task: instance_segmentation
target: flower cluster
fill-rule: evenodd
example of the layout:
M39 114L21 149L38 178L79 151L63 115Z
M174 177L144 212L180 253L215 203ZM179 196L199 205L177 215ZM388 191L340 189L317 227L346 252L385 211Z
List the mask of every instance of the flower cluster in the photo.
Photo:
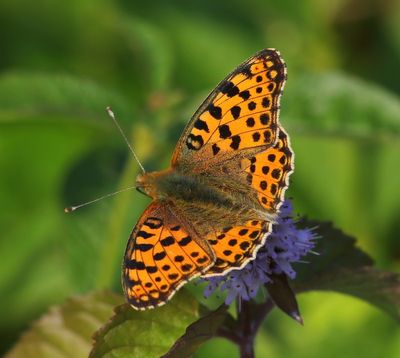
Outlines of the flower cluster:
M273 230L263 246L258 252L256 258L241 269L232 271L224 276L214 277L207 279L208 285L205 289L204 293L205 297L209 297L218 287L222 291L227 291L227 296L224 303L229 304L236 298L244 300L249 300L255 297L260 287L271 281L270 275L284 273L288 278L295 279L296 273L292 267L292 263L300 261L301 257L306 255L313 249L315 245L314 241L317 237L313 229L300 229L296 227L297 221L292 216L292 206L290 201L286 200L281 208L277 222L273 226Z

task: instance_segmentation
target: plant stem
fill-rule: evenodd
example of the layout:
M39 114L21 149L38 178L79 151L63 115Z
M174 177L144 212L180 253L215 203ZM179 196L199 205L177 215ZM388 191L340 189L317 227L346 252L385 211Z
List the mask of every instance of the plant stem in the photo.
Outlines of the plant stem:
M239 327L241 332L240 337L240 342L239 346L241 358L254 358L254 343L256 332L253 328L252 319L252 307L250 302L246 301L242 301L240 305L237 304L238 315L238 319Z
M246 344L242 344L239 346L240 352L240 357L243 358L254 358L254 346L253 342L246 342Z
M274 308L274 304L272 300L269 298L264 303L257 305L255 310L254 311L254 319L253 323L254 329L257 332L262 323L271 310Z
M267 299L263 304L256 304L250 301L243 301L239 303L237 301L237 308L238 318L234 327L220 327L217 334L221 337L225 338L235 343L239 346L240 356L242 358L254 358L254 342L259 328L269 312L273 309L274 305L271 299Z

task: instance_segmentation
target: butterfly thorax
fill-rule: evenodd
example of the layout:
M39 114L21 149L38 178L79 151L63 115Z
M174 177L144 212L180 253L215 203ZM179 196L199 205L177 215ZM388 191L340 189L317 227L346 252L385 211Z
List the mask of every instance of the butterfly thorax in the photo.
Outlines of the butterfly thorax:
M241 224L249 220L263 220L267 217L271 220L271 214L259 207L249 200L245 193L240 196L240 191L230 192L218 185L218 181L211 177L198 175L188 175L172 169L168 169L164 171L148 173L142 174L138 176L136 186L143 192L155 200L168 201L181 211L181 215L185 216L190 222L195 223L202 233L205 234L212 229L218 229L229 226Z
M201 203L205 205L209 204L228 209L236 208L237 204L234 200L227 195L213 187L207 184L204 178L183 174L170 169L164 171L141 174L138 177L136 183L137 188L155 200L165 200L172 199L172 200Z

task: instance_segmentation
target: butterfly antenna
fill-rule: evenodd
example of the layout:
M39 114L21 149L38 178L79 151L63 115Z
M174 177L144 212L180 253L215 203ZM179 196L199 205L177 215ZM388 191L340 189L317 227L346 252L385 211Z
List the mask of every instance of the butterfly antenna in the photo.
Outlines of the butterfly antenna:
M91 204L97 202L101 200L115 195L126 191L131 190L136 188L136 186L132 186L124 189L119 190L115 192L107 194L93 200L74 206L72 206L64 208L64 213L69 213L74 211L80 208ZM135 159L139 165L143 173L145 173L145 170L143 166L139 160L135 152L129 142L125 134L116 119L114 113L111 108L112 107L107 107L106 110L108 114L111 118L121 134L129 148Z
M145 170L143 166L139 160L135 152L129 142L126 136L116 119L114 113L111 108L112 107L107 107L106 110L108 114L111 118L121 134L129 148L135 159L139 165L143 173L145 173Z
M136 188L137 187L133 186L111 193L105 195L90 201L74 206L66 207L64 210L65 213L69 213L74 211L80 208L96 202L101 200L115 195L126 191L131 190Z

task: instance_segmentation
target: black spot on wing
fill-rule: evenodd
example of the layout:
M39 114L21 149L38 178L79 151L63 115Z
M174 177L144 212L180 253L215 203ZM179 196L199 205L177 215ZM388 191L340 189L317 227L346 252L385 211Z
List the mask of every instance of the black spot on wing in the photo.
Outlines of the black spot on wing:
M225 94L229 97L232 97L238 94L239 92L239 88L231 82L229 81L224 81L219 87L218 89L224 94Z
M184 261L184 257L181 255L177 255L176 257L175 255L174 261L176 262L180 262Z
M125 260L124 264L125 268L130 269L136 269L136 262L137 264L136 260L132 259L133 260Z
M220 149L217 144L214 143L212 146L213 155L219 154L217 153L221 150Z
M240 244L240 248L243 250L246 250L250 245L250 243L246 241L245 241Z
M261 137L259 132L255 132L255 134L254 132L252 136L254 141L254 142L258 142L260 140L260 136Z
M187 147L192 150L198 150L203 146L204 142L203 137L200 135L198 135L190 134L187 139L186 142Z
M147 231L142 230L138 231L137 236L137 237L141 237L145 239L147 239L154 236L154 234L146 232Z
M256 107L256 103L254 101L250 101L252 102L248 103L248 109L250 110L254 110Z
M249 236L250 238L254 239L258 237L259 233L259 231L255 230L257 231L253 231Z
M262 125L266 125L268 124L270 119L268 114L266 113L264 113L260 115L260 121Z
M230 241L229 239L228 245L231 246L235 246L237 244L237 240L235 239L231 239Z
M141 285L141 281L128 279L125 281L127 285L129 288L133 288L133 287Z
M228 125L224 124L225 125L222 125L218 128L220 136L220 138L224 139L230 137L232 134Z
M196 261L200 264L204 263L208 261L208 258L205 256L202 257L197 259Z
M274 162L276 158L275 154L269 154L268 157L267 157L270 162Z
M266 143L270 143L272 135L271 131L270 130L266 130L263 132L264 138L264 142Z
M255 125L255 121L254 118L250 117L246 120L246 125L251 128L252 127Z
M182 238L179 242L178 240L178 244L181 246L185 246L189 244L192 240L193 239L189 236Z
M273 169L271 173L271 176L275 179L279 179L281 174L281 173L280 169Z
M211 103L208 107L207 109L212 117L216 119L221 119L222 117L222 111L221 107L217 106L215 106Z
M146 252L152 249L153 247L153 245L149 244L135 244L135 249L143 252Z
M125 268L133 270L134 269L141 270L145 269L145 266L143 262L132 259L133 260L125 260L124 262L124 266Z
M155 266L147 266L146 269L147 272L150 273L154 273L158 271L158 268Z
M262 106L265 108L269 108L270 106L270 99L268 97L264 97L262 101Z
M191 270L193 267L191 264L185 264L181 266L181 268L183 272L187 272Z
M235 119L239 118L241 111L241 107L237 106L235 106L230 109L232 110L230 110L233 117Z
M165 238L160 241L162 246L167 247L165 246L169 246L175 243L175 239L171 236L169 236Z
M231 138L231 142L230 146L232 149L237 150L239 147L241 141L241 137L238 135L236 135Z
M166 252L164 251L160 251L162 252L159 252L153 255L153 257L155 261L159 261L165 258L166 256Z
M144 223L142 224L146 226L147 226L152 229L156 229L161 227L163 225L163 221L161 219L154 217L148 217Z
M246 100L250 98L250 92L247 90L240 92L239 95L243 100Z
M247 63L241 67L239 71L241 73L247 77L252 77L251 68L251 64Z
M199 117L199 120L198 118L194 124L194 128L205 131L205 132L209 133L209 129L207 123L201 119Z

